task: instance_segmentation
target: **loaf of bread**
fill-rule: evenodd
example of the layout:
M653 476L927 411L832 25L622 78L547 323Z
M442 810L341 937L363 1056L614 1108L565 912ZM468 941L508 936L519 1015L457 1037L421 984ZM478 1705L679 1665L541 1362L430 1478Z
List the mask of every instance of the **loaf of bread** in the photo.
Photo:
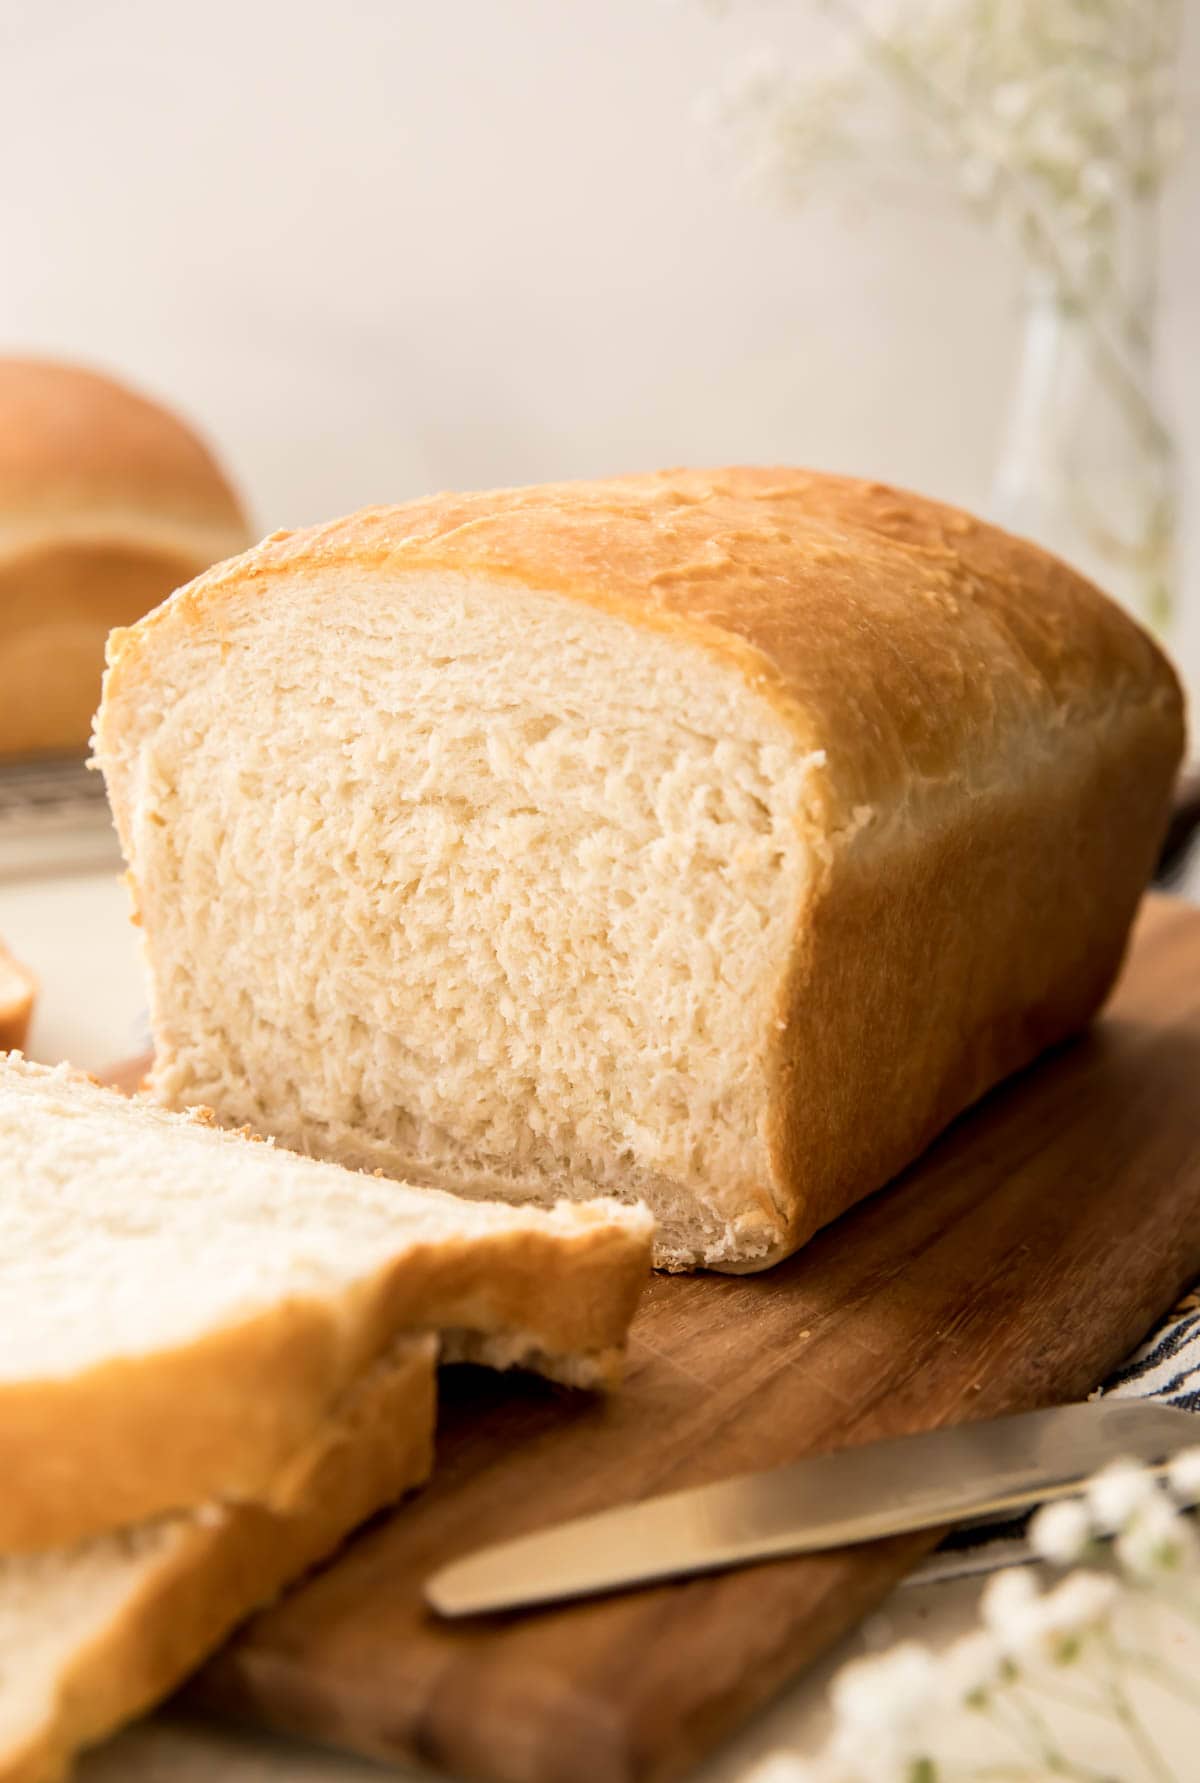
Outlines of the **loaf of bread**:
M290 1510L310 1470L313 1448L338 1421L363 1374L405 1333L444 1332L447 1351L501 1366L525 1364L574 1383L595 1384L615 1375L629 1321L649 1271L651 1222L645 1212L604 1202L546 1210L472 1201L359 1176L106 1090L64 1068L37 1067L12 1056L0 1060L0 1153L4 1160L0 1308L0 1554L66 1546L85 1537L215 1498Z
M179 418L124 386L88 370L47 361L0 358L0 754L85 750L99 693L105 635L112 626L131 623L186 579L250 542L239 501L208 449Z
M413 1179L522 1198L603 1193L647 1202L658 1219L660 1264L761 1269L891 1177L984 1090L1090 1020L1111 984L1164 828L1183 738L1180 687L1151 638L1093 587L1047 554L951 508L866 482L783 469L663 474L427 500L272 539L194 582L113 643L96 743L125 852L152 979L153 1092L171 1107L204 1101L227 1123L251 1122L292 1148Z
M348 1418L322 1435L313 1449L297 1502L284 1514L253 1506L212 1505L93 1538L69 1549L0 1560L0 1783L59 1783L73 1756L167 1694L249 1613L333 1549L352 1528L426 1478L431 1464L435 1398L436 1339L409 1338L356 1385Z
M26 1041L36 995L36 982L32 974L11 955L0 942L0 1052L23 1048Z

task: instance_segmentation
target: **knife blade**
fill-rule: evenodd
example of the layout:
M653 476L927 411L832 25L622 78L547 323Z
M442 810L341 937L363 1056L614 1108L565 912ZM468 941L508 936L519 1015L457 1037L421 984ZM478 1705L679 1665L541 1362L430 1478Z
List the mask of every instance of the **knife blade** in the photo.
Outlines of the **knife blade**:
M1196 1414L1149 1401L1105 1400L949 1427L822 1454L771 1469L645 1499L479 1549L435 1572L425 1583L425 1601L442 1617L460 1617L528 1607L780 1557L798 1555L1010 1512L1072 1492L1103 1464L1121 1455L1154 1465L1197 1438Z

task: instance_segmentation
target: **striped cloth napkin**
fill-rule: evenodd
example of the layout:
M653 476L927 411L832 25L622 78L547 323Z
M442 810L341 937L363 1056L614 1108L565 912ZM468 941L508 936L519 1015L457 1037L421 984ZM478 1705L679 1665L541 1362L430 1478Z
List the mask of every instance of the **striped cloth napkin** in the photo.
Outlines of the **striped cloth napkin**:
M1200 1287L1192 1290L1133 1354L1091 1397L1152 1398L1172 1406L1200 1413ZM1015 1520L957 1530L904 1581L909 1585L942 1582L1028 1562L1033 1558L1024 1537L1027 1515Z

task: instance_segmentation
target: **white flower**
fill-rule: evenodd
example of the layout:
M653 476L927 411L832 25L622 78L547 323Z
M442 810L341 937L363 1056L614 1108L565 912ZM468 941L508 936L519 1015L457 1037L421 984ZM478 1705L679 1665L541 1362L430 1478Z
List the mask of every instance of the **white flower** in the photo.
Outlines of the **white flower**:
M1043 1597L1028 1572L1012 1569L993 1578L985 1589L982 1601L982 1616L1004 1654L1013 1661L1067 1663L1074 1658L1081 1641L1108 1620L1120 1592L1113 1577L1083 1570L1070 1575Z
M985 1627L990 1630L1006 1650L1014 1632L1025 1625L1025 1620L1038 1601L1038 1589L1032 1574L1019 1568L1011 1568L997 1573L986 1583L981 1599L981 1614Z
M1033 102L1033 93L1030 83L1023 81L1012 81L999 84L992 94L992 108L997 116L1006 122L1015 122L1027 115Z
M825 1769L819 1762L811 1762L795 1754L780 1752L770 1755L752 1770L745 1779L745 1783L824 1783Z
M835 1712L841 1722L869 1732L883 1732L908 1725L932 1699L936 1664L930 1650L915 1642L903 1642L882 1654L848 1664L834 1681L831 1694Z
M825 1768L818 1775L819 1783L910 1783L917 1759L910 1742L902 1740L896 1735L866 1735L860 1730L838 1727L823 1760Z
M1167 1479L1171 1491L1179 1503L1190 1506L1200 1504L1200 1447L1192 1447L1178 1453L1168 1465Z
M1120 1595L1119 1583L1108 1574L1082 1570L1069 1575L1041 1600L1041 1629L1043 1642L1061 1650L1062 1644L1095 1631L1110 1620Z
M932 1653L917 1642L904 1642L882 1655L852 1662L838 1674L830 1690L836 1725L828 1755L837 1775L847 1773L868 1783L905 1783L917 1752L917 1743L938 1700L937 1663Z
M1102 162L1093 160L1087 163L1080 172L1079 181L1080 190L1086 199L1095 202L1104 202L1114 197L1116 190L1116 178L1112 167Z
M1097 1533L1118 1534L1138 1510L1157 1495L1155 1480L1146 1470L1130 1460L1116 1460L1097 1473L1086 1485L1086 1498Z
M994 1635L986 1630L976 1630L954 1641L942 1652L940 1660L940 1683L943 1700L947 1707L973 1706L981 1702L999 1680L1004 1662L1003 1650Z
M1157 1492L1129 1521L1116 1540L1115 1551L1119 1563L1126 1572L1138 1580L1149 1581L1160 1575L1180 1571L1190 1562L1194 1562L1197 1554L1197 1539L1189 1520L1163 1495Z
M747 1775L744 1783L861 1783L862 1773L857 1766L849 1767L834 1760L827 1752L811 1759L792 1752L779 1752L770 1755Z
M1055 1504L1044 1504L1029 1523L1029 1545L1040 1560L1048 1560L1054 1566L1071 1566L1086 1553L1092 1538L1092 1521L1081 1498L1062 1498Z

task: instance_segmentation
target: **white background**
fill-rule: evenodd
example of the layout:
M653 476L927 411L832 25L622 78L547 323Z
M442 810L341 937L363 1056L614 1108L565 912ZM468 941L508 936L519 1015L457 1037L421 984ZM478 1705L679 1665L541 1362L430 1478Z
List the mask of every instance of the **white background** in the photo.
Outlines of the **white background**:
M247 491L260 530L429 491L691 462L792 461L876 474L982 508L1015 363L1018 272L1001 245L941 199L787 213L743 187L732 157L695 120L695 103L758 39L785 36L799 58L817 53L821 35L818 0L708 7L692 0L341 0L205 0L0 0L0 348L46 349L119 368L201 421ZM1167 208L1162 376L1183 439L1185 491L1196 492L1200 462L1200 152L1195 129ZM1200 579L1193 525L1187 551L1186 624L1175 646L1200 686ZM1186 0L1185 87L1200 86L1200 0Z

